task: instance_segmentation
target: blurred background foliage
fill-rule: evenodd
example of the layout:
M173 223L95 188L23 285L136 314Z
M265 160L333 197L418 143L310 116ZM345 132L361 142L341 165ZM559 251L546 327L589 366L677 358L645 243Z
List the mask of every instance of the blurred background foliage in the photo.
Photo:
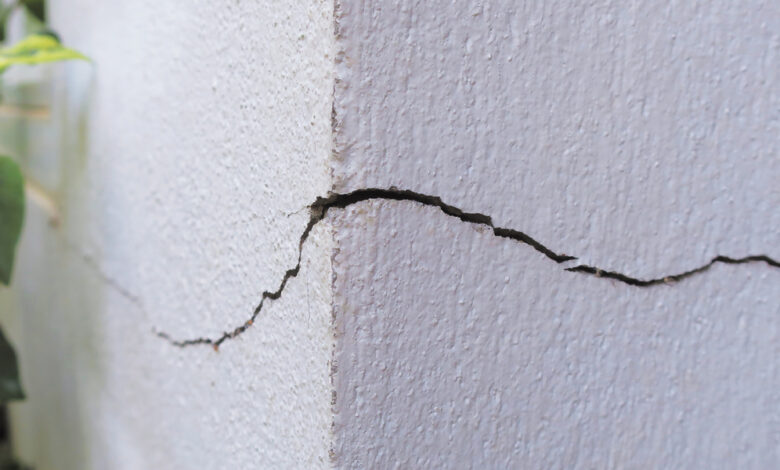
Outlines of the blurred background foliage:
M22 9L26 11L28 31L36 31L15 44L0 48L0 78L9 67L17 65L34 65L49 62L77 59L88 60L85 56L74 50L64 47L55 33L45 28L45 0L19 0L0 7L0 41L6 42L6 23L13 12ZM7 286L11 283L16 247L22 231L25 209L25 180L23 172L12 156L0 155L0 285ZM24 395L15 351L0 327L0 470L25 468L12 460L9 445L5 405L8 401L24 399Z

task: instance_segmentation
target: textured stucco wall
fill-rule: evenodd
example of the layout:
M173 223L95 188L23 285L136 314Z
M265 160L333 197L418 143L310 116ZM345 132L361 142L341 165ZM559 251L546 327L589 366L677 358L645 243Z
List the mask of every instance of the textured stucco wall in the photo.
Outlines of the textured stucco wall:
M324 223L317 227L303 253L303 281L290 285L286 296L266 308L256 327L215 353L209 346L182 350L153 335L156 328L180 339L216 335L248 319L263 290L274 285L297 255L297 238L307 221L304 205L330 188L331 111L333 60L333 5L329 2L181 2L68 0L49 2L52 25L67 43L91 56L95 65L70 64L53 67L49 120L62 150L41 158L57 159L58 170L47 173L45 189L60 206L62 224L53 229L37 205L31 203L14 280L15 294L3 304L16 304L16 310L7 321L20 352L22 375L30 399L13 407L15 445L21 457L39 469L240 468L316 468L329 466L331 420L330 361L333 341L330 310L330 231ZM37 177L37 160L28 158L28 172Z
M780 139L780 83L778 2L575 2L450 2L341 0L338 14L339 59L336 96L337 190L395 186L437 196L465 210L492 215L497 226L521 229L556 251L580 257L579 261L642 278L654 278L702 266L715 256L780 255ZM384 202L353 205L334 219L338 248L334 263L337 341L336 462L343 468L771 468L780 466L780 326L780 271L761 263L715 268L677 284L644 289L568 272L532 249L412 202Z
M600 468L771 468L780 466L779 270L762 263L716 266L679 283L643 289L562 269L581 262L645 279L701 267L714 256L780 255L780 203L779 9L773 2L512 2L336 1L306 2L109 2L66 0L51 3L52 23L66 41L94 58L94 65L58 65L39 76L52 79L37 104L51 110L13 123L27 137L25 167L61 211L61 225L52 228L40 204L31 201L13 291L0 294L4 326L19 349L28 402L12 407L16 451L38 469L99 468ZM297 261L300 236L310 219L305 206L328 192L393 186L440 198L462 209L490 215L497 226L516 228L579 260L559 265L527 246L415 202L373 200L330 209L303 246L301 267L248 330L213 351L207 344L180 349L154 334L160 330L175 339L213 338L246 322L264 290L274 290Z

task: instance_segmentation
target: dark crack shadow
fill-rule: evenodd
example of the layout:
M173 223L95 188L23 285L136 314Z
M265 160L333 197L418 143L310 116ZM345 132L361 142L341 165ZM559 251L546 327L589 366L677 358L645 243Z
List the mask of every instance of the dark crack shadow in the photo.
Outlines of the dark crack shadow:
M438 197L392 187L388 189L372 188L359 189L348 193L335 193L325 197L319 197L309 206L310 218L299 240L296 265L286 271L277 289L273 291L264 291L259 302L249 319L242 324L216 338L201 337L182 340L175 339L165 332L154 332L178 348L199 345L211 345L216 351L222 343L238 336L250 327L261 312L266 301L280 298L289 280L300 273L303 247L313 228L326 217L329 210L334 208L341 209L365 201L378 200L410 201L438 208L445 214L465 222L489 227L495 236L508 239L528 245L549 259L560 264L578 258L562 253L558 253L521 231L514 229L495 226L490 216L482 213L468 213L457 207L445 203ZM735 258L720 255L701 266L682 273L666 275L655 279L639 279L620 272L608 271L589 265L580 265L564 269L569 272L589 275L621 282L631 286L642 288L672 284L705 272L717 263L730 264L764 263L776 268L780 268L780 262L764 254Z

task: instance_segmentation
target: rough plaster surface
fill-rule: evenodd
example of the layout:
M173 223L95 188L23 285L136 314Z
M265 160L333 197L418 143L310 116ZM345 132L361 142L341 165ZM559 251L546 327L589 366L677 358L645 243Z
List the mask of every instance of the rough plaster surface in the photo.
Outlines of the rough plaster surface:
M780 165L779 10L776 2L466 2L364 2L342 0L337 11L339 58L336 95L336 190L396 186L438 196L463 209L492 215L497 225L521 229L556 251L579 256L581 261L642 278L665 276L703 265L716 255L780 254ZM336 463L342 468L772 468L780 466L780 375L778 338L780 272L766 265L722 266L675 285L644 289L567 272L527 246L502 239L412 202L381 202L351 206L333 222L338 246L333 268L337 339Z
M341 0L338 17L340 59L336 101L338 154L336 189L343 191L365 186L397 186L439 196L463 209L490 213L499 225L519 228L550 245L608 269L652 277L701 265L717 254L743 255L770 251L777 258L780 245L780 191L776 183L780 178L780 65L780 5L772 1L643 2L510 1L392 2Z
M778 9L772 2L645 3L511 2L337 2L335 32L332 2L167 5L145 1L117 5L91 0L70 0L52 3L52 23L67 41L95 58L95 68L73 65L52 69L51 120L63 149L58 161L42 146L33 148L25 166L60 205L63 225L52 229L38 206L31 204L13 293L3 293L4 324L19 348L29 402L13 408L17 452L38 468L372 468L771 468L780 466L778 270L763 264L719 266L681 283L647 289L568 272L530 247L410 201L368 201L330 210L303 245L301 269L250 328L215 351L201 345L179 348L153 334L156 329L176 339L213 338L246 322L264 290L273 290L296 262L308 204L330 190L399 186L437 197L465 210L491 215L498 226L521 229L554 250L640 278L657 277L701 266L716 255L767 254L777 259L780 236L778 139Z
M263 289L274 283L297 253L297 237L308 219L303 207L330 187L331 112L333 61L333 5L329 2L110 2L71 0L50 3L51 23L67 43L89 54L95 65L70 64L56 68L52 88L52 126L58 127L62 145L60 178L46 188L61 205L62 225L49 228L45 215L31 205L15 278L13 341L19 345L23 378L30 400L14 407L15 445L21 457L39 469L174 468L316 468L329 466L331 411L330 361L332 348L329 227L317 226L303 254L303 281L290 286L288 295L268 307L257 328L218 351L177 349L153 335L155 327L178 337L218 333L249 316Z
M776 468L780 460L778 442L780 426L780 377L776 363L780 333L777 302L778 270L765 266L716 267L707 274L674 286L646 289L566 272L528 247L497 238L478 227L451 220L436 210L403 201L351 207L335 219L338 241L336 295L338 350L336 453L338 468Z

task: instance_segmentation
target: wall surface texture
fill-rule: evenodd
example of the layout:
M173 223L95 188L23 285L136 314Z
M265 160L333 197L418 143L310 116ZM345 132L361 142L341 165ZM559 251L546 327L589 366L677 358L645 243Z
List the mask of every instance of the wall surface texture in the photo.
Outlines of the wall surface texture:
M644 279L663 277L706 265L714 256L780 255L780 8L777 2L549 1L439 2L342 0L337 14L340 56L338 68L336 190L347 192L362 187L399 187L435 196L466 211L491 215L496 226L521 230L554 251L580 258L560 265L525 244L494 236L492 231L412 202L361 203L333 219L338 248L334 261L337 350L336 460L342 468L778 468L780 457L780 270L763 263L716 266L679 283L642 288L562 270L582 263Z
M12 407L16 453L37 469L246 468L780 468L780 269L753 254L780 260L780 6L768 1L729 2L419 1L102 2L95 0L50 1L51 23L67 43L89 54L95 62L62 64L8 80L35 84L33 92L13 95L33 111L0 116L0 136L12 135L39 198L31 199L12 291L1 295L2 323L19 352L28 401ZM383 189L329 198L306 210L317 197L367 188ZM252 324L247 323L266 290L268 299ZM236 327L241 334L211 346Z
M256 326L215 353L209 345L181 350L155 335L156 329L179 339L214 337L248 319L265 289L275 289L284 271L298 258L297 240L309 217L302 208L330 187L331 109L333 74L333 5L329 2L182 2L69 0L49 2L51 25L67 43L89 55L95 62L54 65L49 88L51 115L46 122L61 150L46 162L44 179L37 155L27 157L27 173L39 179L60 207L61 224L50 228L46 215L31 201L14 281L16 307L11 338L18 347L28 400L14 407L15 445L21 458L38 469L313 468L328 467L332 420L330 370L332 345L329 228L319 224L303 252L301 281L290 285L283 299L267 306Z

